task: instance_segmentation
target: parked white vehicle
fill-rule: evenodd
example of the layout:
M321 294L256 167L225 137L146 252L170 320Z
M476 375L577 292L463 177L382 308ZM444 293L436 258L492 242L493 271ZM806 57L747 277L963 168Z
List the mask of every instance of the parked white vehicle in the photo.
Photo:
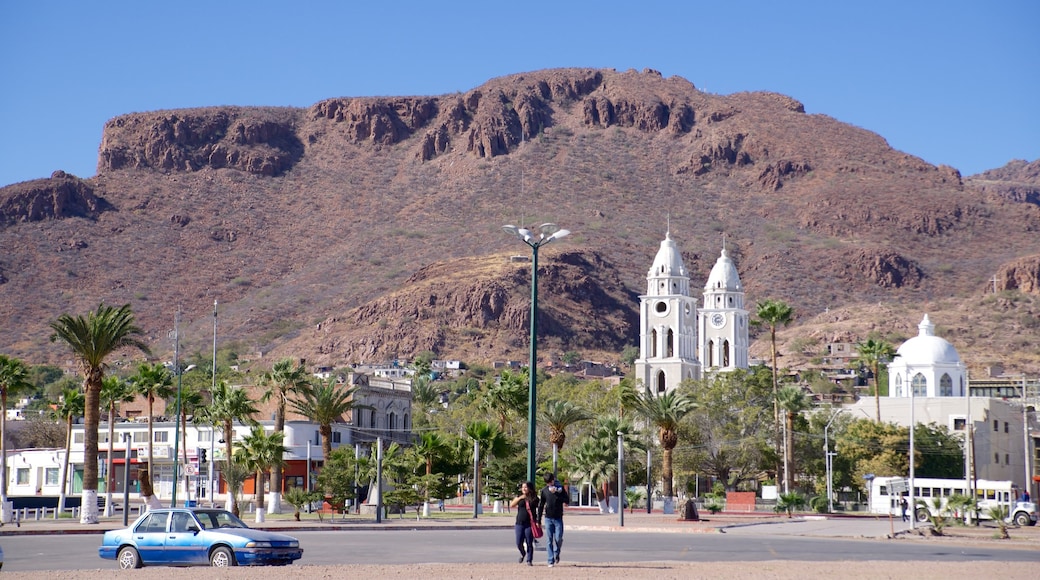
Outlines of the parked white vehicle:
M977 507L976 517L981 520L991 519L988 512L990 508L1001 506L1007 507L1008 516L1006 522L1026 526L1037 524L1038 515L1036 502L1018 501L1017 490L1010 481L975 480L974 484ZM946 509L947 498L956 494L969 496L968 481L961 479L915 478L914 483L914 500L923 500L927 507L915 505L913 514L917 521L924 522L928 520L929 514L936 515L933 503L935 497L942 498L942 509ZM870 503L870 513L900 515L900 500L909 495L907 491L893 491L893 487L899 490L907 489L907 478L897 477L880 477L872 479ZM951 514L957 517L967 517L967 514Z

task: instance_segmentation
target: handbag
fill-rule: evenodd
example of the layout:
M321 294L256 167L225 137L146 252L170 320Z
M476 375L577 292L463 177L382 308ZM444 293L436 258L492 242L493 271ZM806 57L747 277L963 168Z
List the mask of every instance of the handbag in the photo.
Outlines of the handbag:
M530 502L525 500L528 513L531 524L532 536L536 539L541 538L544 534L543 530L541 526L534 517L531 511Z

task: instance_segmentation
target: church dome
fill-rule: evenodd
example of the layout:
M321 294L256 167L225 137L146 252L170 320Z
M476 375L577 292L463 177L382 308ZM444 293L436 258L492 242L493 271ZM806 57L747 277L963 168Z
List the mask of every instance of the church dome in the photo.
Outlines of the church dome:
M737 292L743 291L737 270L733 262L728 256L725 249L723 249L720 256L717 260L710 273L704 291L723 290Z
M919 335L908 340L899 347L895 361L904 365L955 364L959 364L961 360L957 351L951 343L944 339L934 335L934 327L926 313L919 327Z
M666 238L660 243L660 248L648 273L648 278L659 277L688 277L682 259L681 254L674 240L670 239L670 234L666 234Z

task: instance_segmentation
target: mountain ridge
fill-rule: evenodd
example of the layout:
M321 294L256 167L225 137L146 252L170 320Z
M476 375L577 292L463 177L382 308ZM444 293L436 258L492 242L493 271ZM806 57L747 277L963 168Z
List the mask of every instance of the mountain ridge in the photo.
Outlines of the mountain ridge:
M1033 293L1040 205L1021 192L1039 181L1026 162L965 179L956 171L891 149L882 137L823 115L807 114L797 100L774 93L706 94L684 79L645 72L555 68L493 79L465 93L435 97L328 98L306 109L222 107L129 114L106 122L96 176L85 180L62 174L0 189L0 313L7 322L0 350L45 361L62 361L63 354L46 344L46 323L63 312L82 313L104 302L131 304L159 351L169 347L165 332L178 305L186 312L188 348L205 352L214 299L221 301L221 336L241 350L261 350L335 365L407 353L377 340L401 340L407 312L415 316L423 301L388 310L386 297L423 281L413 277L441 265L493 256L524 255L526 248L499 232L503 223L554 221L576 233L553 249L591 268L610 268L614 275L592 277L614 299L609 313L587 300L567 304L596 329L592 341L576 330L539 333L557 350L578 350L602 357L638 340L638 328L629 327L638 302L625 307L621 296L637 297L669 217L696 289L705 278L725 238L751 301L778 297L795 306L799 321L787 334L831 309L883 301L922 307L942 297L977 303L996 275L997 291ZM480 283L511 287L499 312L510 313L481 357L525 359L528 274L501 272ZM473 338L424 328L416 333L450 357ZM542 270L555 267L574 279L590 275L571 263L541 262ZM539 301L550 311L561 298L546 288ZM474 304L459 302L458 312L474 311ZM378 339L385 328L399 334ZM1030 329L1030 346L1040 338Z

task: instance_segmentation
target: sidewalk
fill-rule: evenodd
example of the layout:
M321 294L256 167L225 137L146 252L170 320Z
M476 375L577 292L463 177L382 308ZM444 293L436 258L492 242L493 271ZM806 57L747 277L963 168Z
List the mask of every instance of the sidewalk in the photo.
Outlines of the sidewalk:
M489 529L513 529L515 513L491 513L490 508L474 519L470 511L452 509L447 512L431 512L431 517L416 519L414 512L402 515L392 514L377 523L373 515L324 516L321 520L316 513L301 513L301 522L294 521L290 507L283 506L289 508L286 513L266 516L264 523L255 523L255 514L243 513L240 518L252 528L289 533L299 531L427 529L434 530ZM678 514L666 515L660 512L649 514L644 511L625 512L623 527L619 514L601 514L596 509L572 508L565 515L567 530L621 531L669 533L716 533L726 527L792 520L769 513L725 514L707 515L698 521L681 521ZM88 525L70 517L23 520L2 525L0 535L87 534L98 534L123 527L122 515L118 513L112 517L100 517L98 524ZM137 518L131 513L130 524Z

